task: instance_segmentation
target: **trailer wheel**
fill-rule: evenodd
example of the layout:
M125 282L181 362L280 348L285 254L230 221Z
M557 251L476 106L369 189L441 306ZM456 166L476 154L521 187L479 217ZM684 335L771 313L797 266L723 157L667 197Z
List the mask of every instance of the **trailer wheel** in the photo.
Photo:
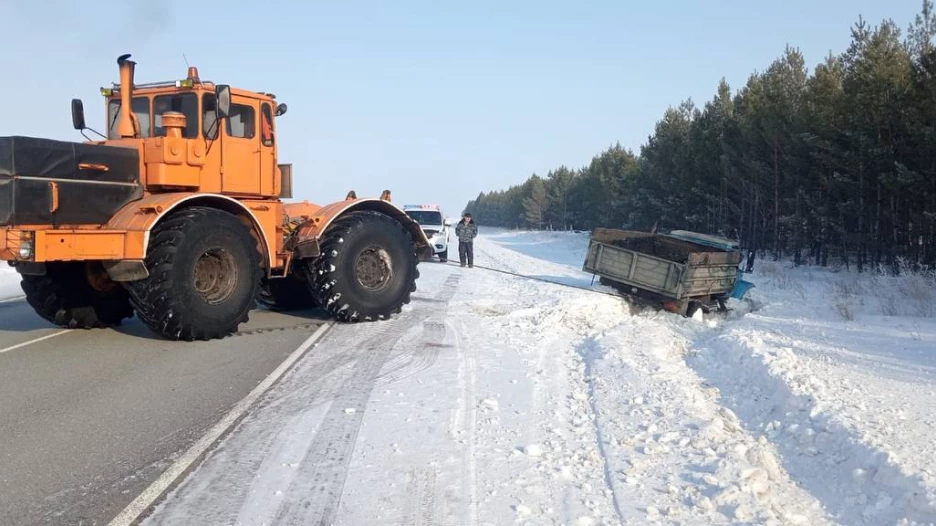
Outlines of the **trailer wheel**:
M271 310L284 312L294 310L311 309L318 306L306 280L291 273L288 277L272 279L262 279L257 298L260 304Z
M444 263L447 262L448 258L448 252L447 247L445 250L439 253L440 262Z
M222 338L235 332L240 323L247 321L249 310L254 306L261 278L261 258L256 241L245 224L231 214L210 208L190 207L175 213L153 229L149 248L145 261L150 276L143 280L132 282L129 287L131 301L140 318L151 330L168 339L189 341Z
M335 220L324 234L321 249L322 255L310 263L312 293L318 303L337 319L344 322L385 319L402 310L402 306L409 303L411 294L416 288L418 258L413 240L400 223L386 215L376 212L362 211L351 213Z
M120 325L124 319L133 317L134 313L126 290L108 278L99 262L62 262L48 264L45 275L22 275L21 286L31 307L44 319L58 326L74 329L103 328Z

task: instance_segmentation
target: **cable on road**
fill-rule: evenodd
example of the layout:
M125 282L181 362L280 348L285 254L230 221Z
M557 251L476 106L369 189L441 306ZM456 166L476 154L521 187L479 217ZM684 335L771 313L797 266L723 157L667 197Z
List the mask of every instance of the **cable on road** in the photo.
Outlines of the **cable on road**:
M580 286L554 281L539 277L526 275L511 271L474 264L473 268L504 274L523 279L565 287L592 293L614 297L619 299L626 300L624 296L620 294L602 291ZM461 267L459 263L452 261L448 261L442 264L453 266Z

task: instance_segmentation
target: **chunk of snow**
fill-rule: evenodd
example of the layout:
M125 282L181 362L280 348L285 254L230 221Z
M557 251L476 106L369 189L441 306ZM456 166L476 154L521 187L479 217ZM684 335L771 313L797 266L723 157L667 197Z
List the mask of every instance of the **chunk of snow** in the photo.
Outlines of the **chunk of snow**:
M482 400L482 404L485 408L490 410L495 411L499 409L499 402L495 399L490 398Z
M696 508L702 511L707 512L713 511L715 509L715 505L710 498L706 496L703 496L696 500L695 505Z

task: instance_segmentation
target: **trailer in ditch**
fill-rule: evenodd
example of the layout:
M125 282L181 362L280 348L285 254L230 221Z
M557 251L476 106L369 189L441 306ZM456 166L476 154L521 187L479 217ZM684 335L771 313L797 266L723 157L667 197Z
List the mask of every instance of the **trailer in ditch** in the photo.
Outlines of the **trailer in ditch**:
M668 311L691 317L700 310L705 313L715 310L723 312L727 310L727 300L732 297L741 299L753 285L743 280L739 264L743 256L737 243L727 239L681 230L663 234L604 228L596 228L591 235L583 270L599 277L602 284L610 286L632 299L658 306Z

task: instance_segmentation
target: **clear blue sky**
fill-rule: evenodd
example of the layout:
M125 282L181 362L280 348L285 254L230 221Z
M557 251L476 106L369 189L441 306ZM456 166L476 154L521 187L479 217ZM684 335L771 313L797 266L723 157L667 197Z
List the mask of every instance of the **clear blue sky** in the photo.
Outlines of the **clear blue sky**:
M83 140L70 126L69 99L83 98L90 127L104 128L100 87L117 80L116 56L132 52L139 82L185 77L184 54L206 80L275 93L290 109L278 123L281 162L293 162L297 197L321 203L341 199L349 189L374 197L388 187L398 203L438 203L452 216L481 191L505 188L560 165L580 167L615 141L637 152L666 108L690 97L699 105L713 96L720 78L724 76L736 91L753 71L765 69L790 44L802 49L810 68L830 52L843 52L859 14L874 26L887 16L905 30L922 4L917 0L837 0L652 2L594 1L589 3L548 1L400 2L242 2L129 1L122 3L52 0L0 0L0 32L3 36L0 134Z

